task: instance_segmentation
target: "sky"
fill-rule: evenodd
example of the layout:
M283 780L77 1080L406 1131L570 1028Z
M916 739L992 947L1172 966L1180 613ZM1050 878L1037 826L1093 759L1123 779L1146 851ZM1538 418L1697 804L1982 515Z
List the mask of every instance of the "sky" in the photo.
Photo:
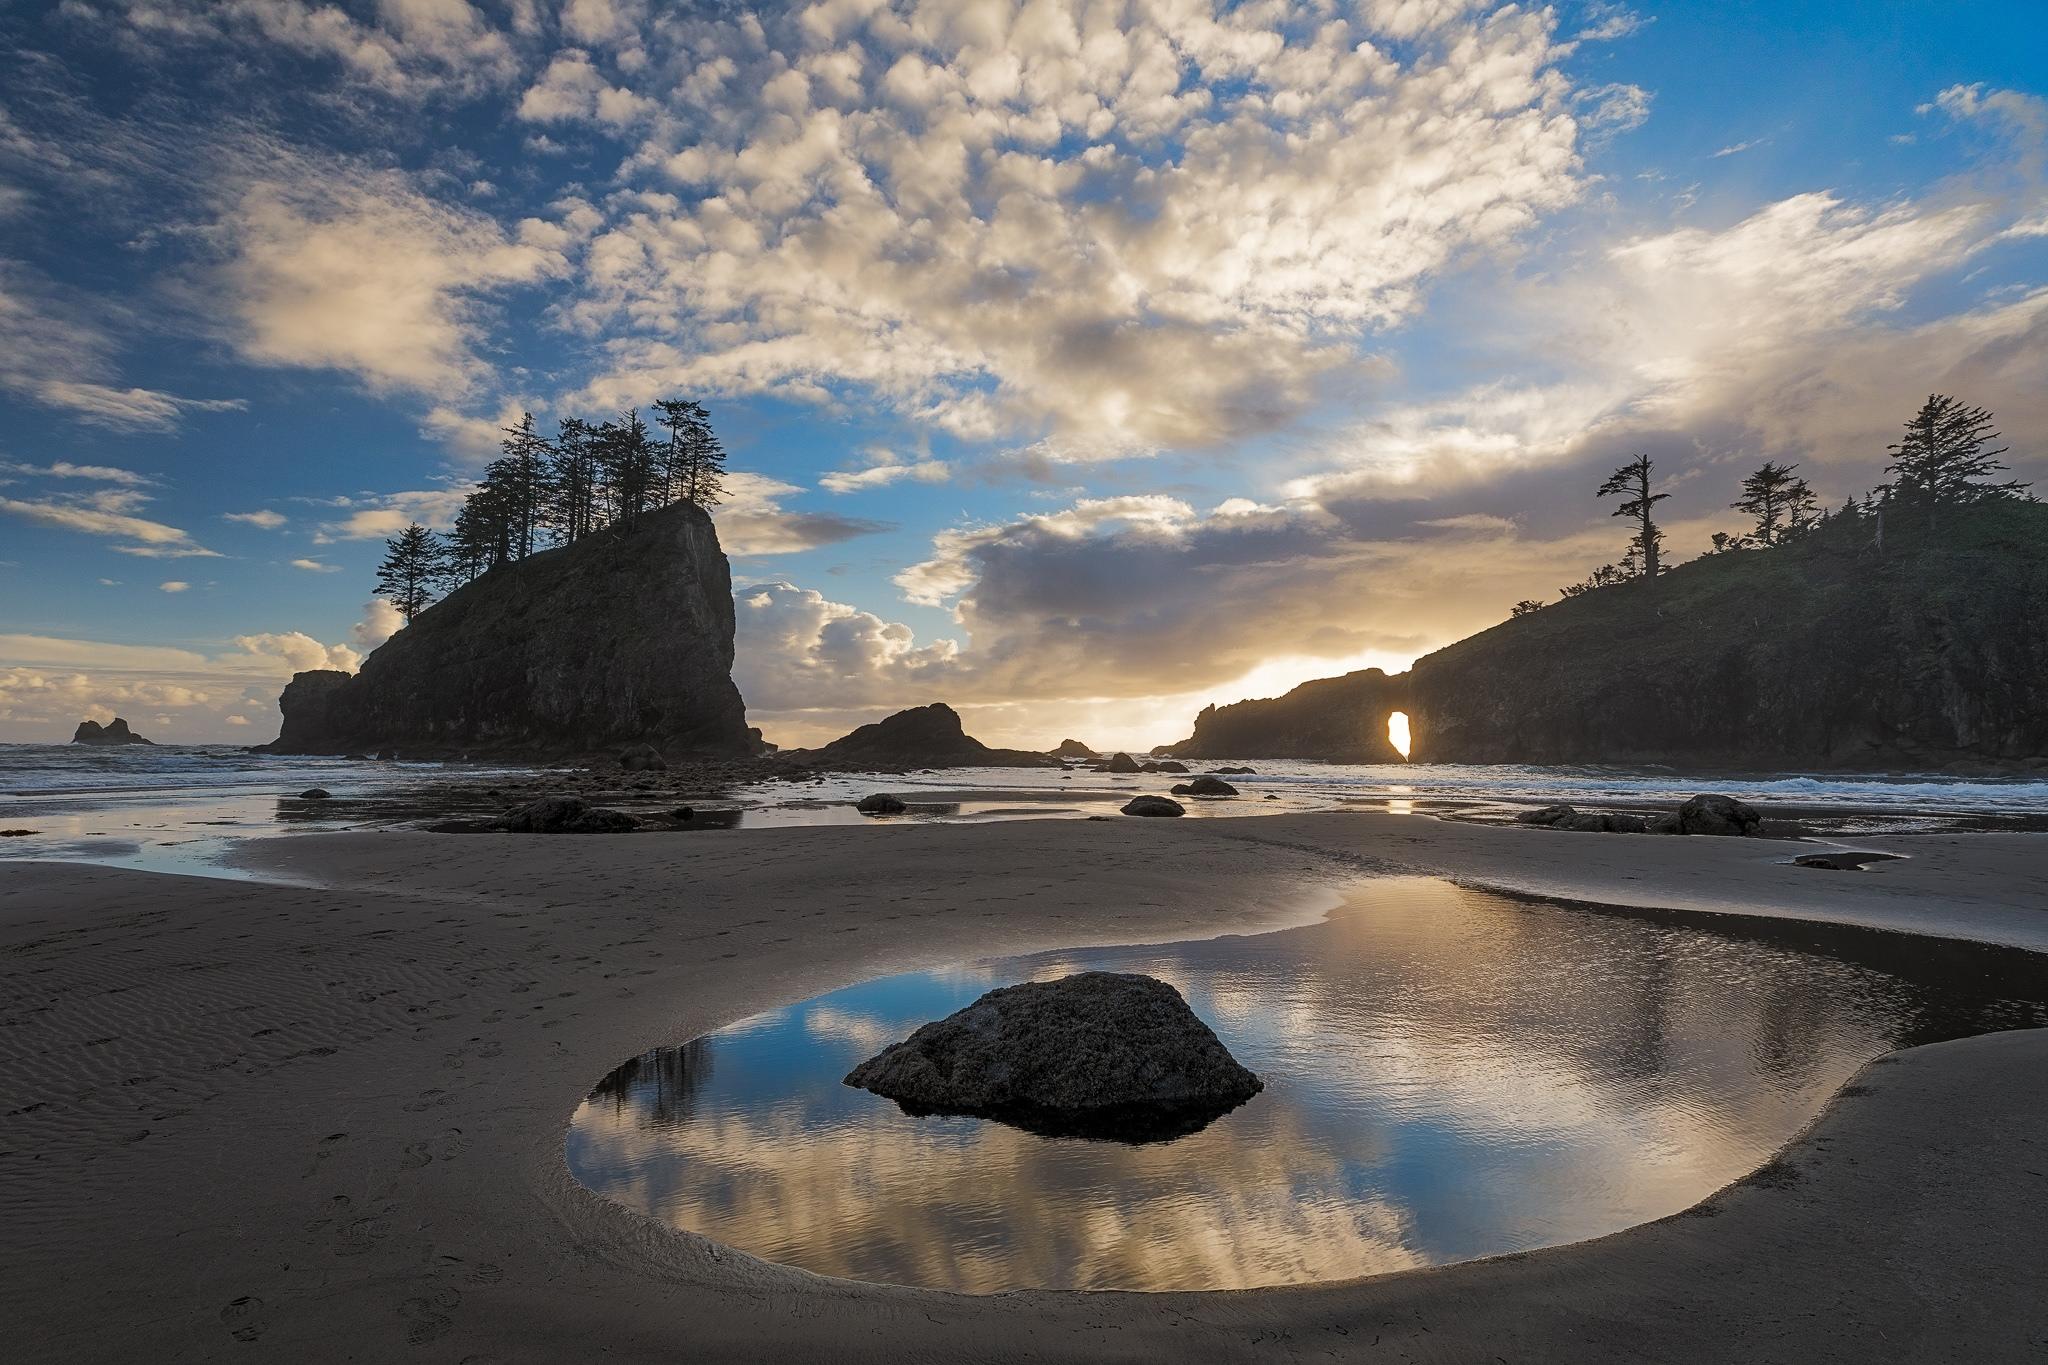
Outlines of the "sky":
M1143 746L1185 737L1196 709L1368 665L1396 669L1621 556L1628 530L1592 490L1638 450L1657 461L1675 559L1703 552L1749 469L1792 461L1831 504L1880 482L1886 444L1931 391L1992 408L2020 477L2048 480L2048 51L2029 3L1311 3L834 0L760 7L611 0L70 0L0 5L0 742L65 740L80 717L120 715L157 740L258 743L276 734L276 693L294 669L352 666L398 624L372 591L383 538L413 519L444 528L508 421L529 410L543 427L677 396L707 404L735 471L716 521L736 579L738 685L770 740L811 744L903 707L948 700L989 743Z

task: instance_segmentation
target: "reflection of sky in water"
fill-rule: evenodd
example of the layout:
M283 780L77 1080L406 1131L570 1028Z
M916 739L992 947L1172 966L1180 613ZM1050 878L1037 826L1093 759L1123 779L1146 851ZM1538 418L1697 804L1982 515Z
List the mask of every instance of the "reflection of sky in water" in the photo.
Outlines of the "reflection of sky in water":
M1801 927L1828 952L1646 919L1515 902L1417 877L1371 882L1326 924L1281 933L1152 947L1068 951L875 980L749 1019L694 1043L638 1057L603 1082L572 1122L567 1160L584 1184L660 1220L818 1273L981 1291L1023 1286L1226 1287L1345 1278L1577 1240L1673 1213L1764 1161L1868 1058L1905 1042L2048 1020L2039 1004L1981 1005L1983 963L2008 960L1984 949L1964 964L1909 958L1911 977L1865 950L1884 936ZM978 1119L906 1116L890 1101L841 1085L841 1076L885 1044L1005 983L1090 968L1147 972L1173 982L1268 1089L1192 1137L1140 1147L1042 1138Z

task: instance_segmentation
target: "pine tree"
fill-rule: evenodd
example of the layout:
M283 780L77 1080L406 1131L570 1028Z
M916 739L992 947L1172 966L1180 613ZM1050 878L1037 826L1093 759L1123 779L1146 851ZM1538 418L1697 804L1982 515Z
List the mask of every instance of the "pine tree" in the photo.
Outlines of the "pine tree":
M507 557L514 560L529 555L536 549L547 491L550 449L547 441L534 430L532 413L527 412L516 426L504 429L505 440L501 443L504 455L492 464L486 478L499 486L506 520Z
M659 473L658 454L636 409L627 411L621 423L606 423L595 430L593 443L599 464L603 471L609 494L613 523L628 532L637 526L640 515L651 506Z
M1797 465L1779 465L1768 461L1744 479L1741 486L1743 497L1731 504L1732 508L1756 518L1755 530L1747 539L1767 547L1781 544L1787 537L1804 529L1812 523L1818 511L1818 500L1805 480L1794 475Z
M548 497L544 519L558 544L572 543L599 528L603 494L602 480L589 425L577 417L561 419L557 438L552 447L548 480Z
M1996 457L2008 452L2006 447L1991 448L2000 438L1987 409L1967 406L1951 396L1931 395L1908 424L1903 439L1887 449L1894 459L1885 470L1895 478L1875 491L1880 502L1926 507L1931 526L1937 508L2019 498L2030 485L2016 481L1994 482L1995 476L2010 471Z
M1622 495L1625 499L1611 515L1635 518L1640 526L1629 547L1629 558L1624 559L1624 577L1638 576L1625 571L1631 567L1638 567L1641 576L1653 579L1661 572L1662 533L1652 517L1653 506L1670 495L1652 492L1653 463L1646 453L1639 455L1614 471L1600 486L1596 496Z
M386 540L387 553L377 573L377 593L393 604L409 625L418 613L434 600L434 587L445 574L445 552L440 537L425 527L412 522L397 536Z
M721 499L726 455L703 406L695 401L669 399L657 402L657 422L670 433L662 456L671 498L702 507L715 506Z

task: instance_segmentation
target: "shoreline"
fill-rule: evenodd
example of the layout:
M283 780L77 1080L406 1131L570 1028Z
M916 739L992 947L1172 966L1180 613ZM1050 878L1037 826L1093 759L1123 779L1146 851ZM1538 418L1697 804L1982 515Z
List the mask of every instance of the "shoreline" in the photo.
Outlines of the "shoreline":
M1340 1284L1199 1294L1023 1292L979 1298L820 1279L659 1227L588 1192L567 1173L561 1142L577 1100L619 1059L770 1006L885 973L1014 951L1261 932L1322 915L1342 882L1373 872L1421 872L1513 890L1563 886L1575 902L1733 911L2048 947L2048 917L2023 903L2040 859L2012 835L1911 836L1915 858L1858 874L1787 867L1787 846L1766 841L1595 837L1343 812L1177 822L1073 822L727 832L714 839L303 833L244 845L248 860L312 878L298 886L34 863L0 864L0 935L11 997L4 1088L41 1107L11 1116L0 1164L1 1245L14 1266L0 1302L35 1359L248 1358L248 1340L281 1359L562 1360L609 1350L616 1357L946 1359L1269 1358L1275 1341L1363 1356L1376 1335L1428 1359L2022 1358L2044 1322L1978 1323L1970 1303L2048 1304L2048 1274L2028 1260L2034 1180L2013 1162L2048 1114L2037 1084L2048 1031L1992 1035L1895 1053L1866 1069L1780 1157L1800 1178L1750 1176L1685 1214L1571 1246Z

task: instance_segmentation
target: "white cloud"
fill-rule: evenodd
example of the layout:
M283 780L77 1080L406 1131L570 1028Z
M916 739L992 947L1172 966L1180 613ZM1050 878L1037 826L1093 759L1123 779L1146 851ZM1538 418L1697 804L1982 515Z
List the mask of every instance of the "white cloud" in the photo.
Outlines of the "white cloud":
M539 281L565 268L559 253L519 242L487 216L428 198L397 172L371 171L346 163L259 165L231 193L215 231L228 256L218 273L222 300L231 315L228 335L247 359L263 364L337 369L355 374L374 390L420 392L444 398L466 394L488 371L475 353L486 296L502 287Z
M712 510L722 549L732 556L757 556L806 551L883 529L882 524L865 520L789 510L782 505L786 499L803 491L799 487L755 472L733 471L725 475L725 500Z
M473 487L463 486L437 489L413 490L389 494L335 499L334 504L349 509L344 519L323 523L314 536L315 543L326 544L338 541L390 538L414 522L438 530L451 529L455 517Z
M29 500L0 497L0 513L45 525L86 534L126 539L135 543L113 547L120 552L150 558L218 557L216 553L194 542L185 530L129 514L122 508L131 504L61 499Z
M96 465L84 465L60 460L46 466L38 466L21 463L0 462L0 472L33 477L83 480L115 484L132 488L139 488L153 484L155 480L139 473L116 467Z
M387 599L374 598L363 605L364 616L351 628L351 642L357 652L366 655L387 640L405 623L401 614Z
M254 512L221 514L224 520L252 525L264 529L276 529L287 524L287 517L271 509L262 509Z
M360 662L360 655L351 647L340 645L327 646L302 631L235 636L234 643L247 654L260 659L281 661L289 672L325 669L354 670Z
M1465 254L1507 247L1540 213L1580 194L1577 119L1550 13L1408 2L1307 22L1286 6L1175 5L1121 10L1054 4L962 14L907 4L813 8L788 16L701 16L672 30L687 56L676 68L655 61L633 88L665 111L622 173L638 192L613 200L562 322L607 346L614 366L574 402L609 409L666 392L771 392L826 402L857 392L966 439L1048 434L1124 453L1219 442L1282 421L1314 400L1323 382L1361 370L1360 342L1415 314L1425 280Z
M820 478L820 486L830 492L844 494L885 486L905 481L936 483L947 481L951 475L951 467L946 461L928 458L900 462L887 458L861 470L829 472Z
M247 405L241 400L204 400L114 383L116 343L113 326L94 316L92 307L73 300L17 262L0 257L0 388L88 423L120 430L169 430L185 412L239 410Z
M319 573L332 573L341 571L340 566L329 564L315 559L305 558L298 558L290 561L291 566L305 571Z
M189 590L191 586L189 582L177 580L167 580L158 585L160 591L171 594L183 593Z

